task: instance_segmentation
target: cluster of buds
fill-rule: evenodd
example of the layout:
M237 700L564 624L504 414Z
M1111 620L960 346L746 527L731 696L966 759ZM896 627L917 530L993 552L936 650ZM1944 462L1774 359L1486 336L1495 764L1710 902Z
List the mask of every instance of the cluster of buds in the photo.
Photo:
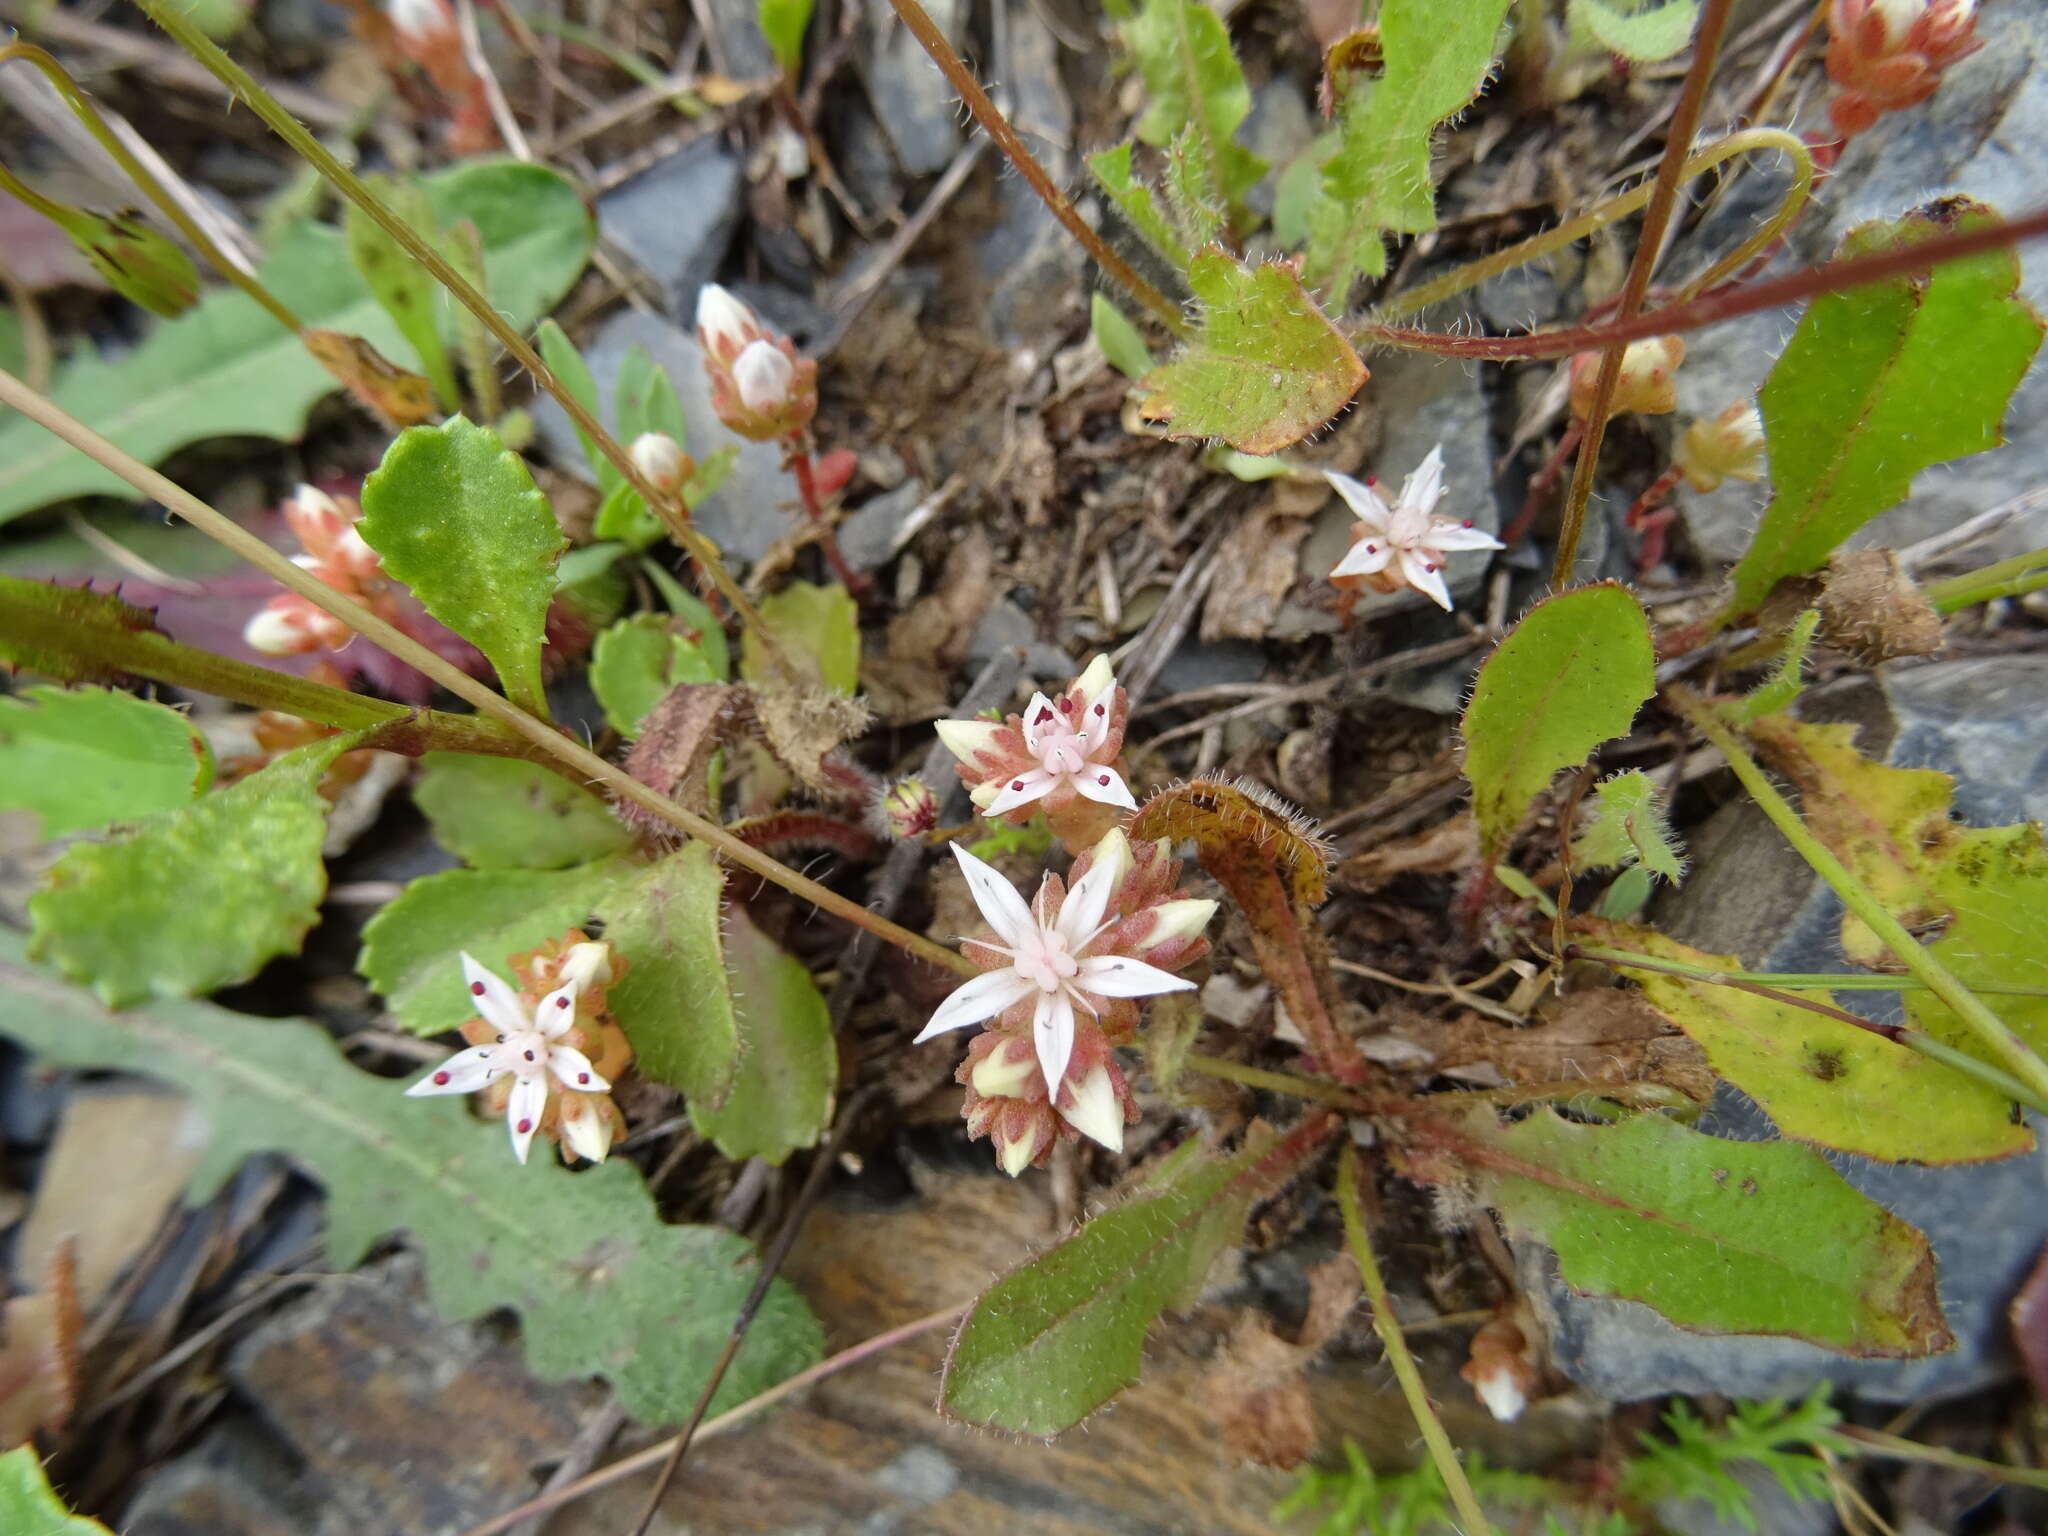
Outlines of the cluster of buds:
M1695 420L1681 437L1674 454L1674 465L1694 490L1704 493L1716 490L1727 480L1754 482L1763 477L1766 443L1759 410L1749 401L1737 401L1713 417Z
M1839 92L1829 103L1830 119L1843 140L1867 131L1881 115L1917 105L1933 94L1945 69L1984 46L1975 31L1976 0L1832 0L1828 18L1827 73Z
M1372 479L1362 481L1332 471L1325 476L1356 516L1350 550L1331 571L1331 580L1342 589L1352 581L1378 592L1390 593L1410 586L1448 612L1454 606L1444 572L1448 552L1498 550L1503 544L1468 521L1437 515L1444 488L1443 453L1439 444L1406 480L1397 501L1389 506Z
M918 778L906 777L890 785L879 794L875 803L875 819L881 832L892 840L903 841L925 837L937 828L940 811L939 800L933 789Z
M536 1134L555 1141L565 1155L602 1163L625 1122L608 1091L633 1054L624 1033L606 1012L606 988L624 972L624 961L606 945L574 929L509 962L520 984L516 989L464 953L461 957L465 980L480 1015L461 1027L469 1046L407 1089L408 1096L479 1093L485 1111L504 1116L515 1155L523 1164Z
M799 356L791 340L768 329L750 307L715 283L701 288L696 311L697 339L704 352L713 408L722 423L741 437L758 442L790 438L806 429L817 411L817 363Z
M1118 821L1118 811L1137 807L1118 764L1128 716L1128 695L1117 685L1109 659L1099 655L1066 689L1053 697L1035 692L1022 715L1012 714L1003 719L941 720L935 725L940 740L959 761L958 772L979 812L1021 826L1042 809L1054 833L1072 853L1092 845Z
M407 627L377 553L363 540L355 525L362 514L353 501L341 502L311 486L302 484L282 505L283 520L303 548L293 563L393 624ZM340 651L354 636L345 624L295 592L277 596L249 620L244 631L245 644L266 655L291 656L322 650Z
M1647 337L1630 343L1625 347L1611 403L1612 413L1667 414L1676 409L1675 374L1687 351L1682 336ZM1582 422L1589 415L1604 354L1598 350L1574 354L1569 365L1569 403L1574 416Z
M955 1076L967 1088L963 1110L971 1138L990 1137L1000 1166L1013 1176L1048 1159L1057 1140L1086 1137L1113 1151L1121 1151L1124 1125L1137 1121L1138 1111L1112 1050L1135 1039L1140 998L1193 988L1177 974L1208 952L1203 933L1217 903L1184 895L1178 888L1180 869L1166 841L1135 844L1115 828L1074 861L1071 886L1049 873L1029 905L1001 874L955 844L953 850L991 936L964 940L963 951L984 972L951 993L916 1039L918 1043L955 1029L986 1023Z

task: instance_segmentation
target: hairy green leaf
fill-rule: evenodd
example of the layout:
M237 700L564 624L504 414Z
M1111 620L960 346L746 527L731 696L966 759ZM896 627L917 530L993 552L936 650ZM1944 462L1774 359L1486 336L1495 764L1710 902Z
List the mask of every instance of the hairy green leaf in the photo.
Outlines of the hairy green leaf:
M1703 1048L1714 1071L1758 1102L1786 1136L1883 1161L1946 1164L2001 1158L2031 1149L2034 1138L2024 1123L2013 1123L2006 1098L1988 1086L1855 1025L1761 995L1670 973L1628 970L1648 1002ZM1737 958L1702 953L1646 928L1617 924L1586 927L1600 942L1656 958L1732 971L1741 969ZM1814 1002L1840 1006L1828 993L1801 993Z
M211 1140L192 1193L205 1198L251 1154L275 1150L302 1164L327 1187L327 1265L345 1271L386 1234L403 1231L425 1252L432 1304L448 1320L469 1319L509 1306L520 1313L529 1367L547 1379L602 1374L611 1380L629 1412L647 1422L680 1421L702 1389L758 1270L749 1244L717 1228L662 1224L638 1170L620 1159L572 1175L545 1157L523 1167L511 1157L501 1125L481 1123L462 1102L451 1098L406 1099L401 1082L366 1075L340 1056L327 1032L303 1021L244 1017L203 1003L155 1004L149 1010L115 1014L21 962L19 940L0 929L0 1030L54 1065L136 1072L174 1083L193 1097L211 1125ZM777 1281L713 1403L731 1406L814 1362L823 1346L818 1324L790 1286Z
M807 968L758 930L741 909L726 912L724 955L740 1046L737 1068L722 1104L692 1101L691 1118L700 1133L711 1138L729 1159L757 1157L779 1166L792 1151L814 1145L830 1123L839 1065L828 1007Z
M1344 409L1368 375L1355 350L1304 290L1294 266L1282 262L1249 267L1213 247L1197 253L1189 270L1190 286L1203 308L1199 333L1175 359L1146 377L1145 417L1166 422L1172 437L1218 437L1247 454L1268 455L1303 439Z
M682 1090L695 1115L723 1103L732 1083L742 1043L722 946L721 914L722 872L708 845L691 842L607 892L599 907L608 940L627 961L626 971L607 990L610 1011L632 1043L639 1073Z
M629 848L631 837L602 801L537 763L519 759L434 751L424 756L413 796L441 845L478 869L556 869L595 861Z
M784 75L792 81L796 79L801 63L804 38L813 11L813 0L757 0L758 24Z
M1138 1378L1145 1333L1163 1310L1190 1306L1216 1256L1239 1240L1248 1204L1258 1192L1257 1165L1271 1143L1264 1136L1233 1157L1221 1158L1189 1143L1154 1180L1152 1190L1096 1216L1073 1236L1001 1279L978 1299L952 1344L941 1383L941 1408L951 1416L1021 1434L1050 1435L1069 1429Z
M84 350L60 371L51 393L55 402L146 463L156 464L176 449L213 436L250 436L297 440L313 403L338 388L337 382L279 322L237 289L211 291L191 313L156 328L142 345L112 362ZM491 300L516 327L530 324L564 294L587 260L595 236L591 217L569 179L545 168L511 161L473 161L425 179L426 192L443 223L472 218L482 233L491 275ZM403 339L354 271L339 229L303 223L287 231L258 270L259 279L309 326L358 336L388 355L399 351ZM0 423L0 522L53 501L89 493L137 499L131 485L21 416Z
M1698 19L1698 0L1622 0L1618 5L1610 0L1570 0L1569 15L1573 28L1591 37L1600 47L1637 63L1649 63L1669 58L1684 49L1690 41Z
M1106 295L1099 292L1091 297L1091 328L1098 345L1111 365L1133 381L1140 379L1155 366L1150 349L1133 323Z
M439 284L391 235L352 202L344 206L344 226L350 258L368 290L413 349L444 410L456 409L460 399L438 319ZM439 232L431 204L417 183L388 175L367 178L380 199L430 244L436 243Z
M724 633L706 612L704 625L690 626L682 619L651 613L635 614L601 633L593 650L590 681L612 727L628 738L637 736L647 713L678 684L725 682L729 671Z
M795 581L760 602L759 609L764 626L799 665L807 660L824 686L850 697L858 691L861 652L857 605L843 587ZM756 683L772 681L777 676L754 642L754 631L750 628L743 637L740 672L743 679Z
M493 665L510 699L543 718L548 714L539 666L546 622L555 587L555 565L568 543L524 462L491 430L457 415L436 427L413 427L400 434L362 487L360 533L382 558L386 572L409 587L432 616L477 647Z
M1734 719L1744 723L1789 709L1804 689L1804 665L1821 617L1818 609L1807 609L1800 614L1787 634L1784 647L1771 674L1747 696L1730 708Z
M0 1455L0 1528L14 1536L111 1536L105 1525L71 1514L53 1492L33 1446L22 1445Z
M157 816L109 841L76 844L55 864L29 905L36 959L53 961L70 979L91 985L110 1006L125 1007L152 996L190 997L251 978L271 958L294 951L316 921L327 878L321 852L328 806L316 788L329 765L358 738L350 733L297 748L239 783Z
M1185 126L1166 147L1166 165L1162 186L1184 250L1196 251L1225 238L1229 216L1195 124Z
M1655 691L1654 656L1647 618L1633 595L1616 584L1604 583L1559 594L1533 607L1482 666L1462 726L1466 744L1465 773L1472 786L1483 860L1488 867L1498 861L1536 795L1544 790L1558 770L1583 763L1598 745L1628 732L1638 707Z
M1250 111L1251 92L1231 47L1221 16L1200 0L1143 0L1137 15L1122 24L1123 37L1137 61L1147 89L1147 106L1136 127L1141 140L1163 148L1188 128L1193 130L1198 154L1207 166L1207 176L1230 207L1236 208L1268 169L1265 162L1233 140Z
M1545 1108L1507 1127L1482 1105L1460 1119L1456 1135L1441 1136L1416 1171L1429 1178L1480 1179L1482 1196L1500 1208L1513 1231L1543 1240L1557 1251L1564 1282L1583 1293L1642 1301L1681 1327L1701 1332L1782 1335L1862 1357L1920 1357L1953 1346L1936 1294L1934 1257L1923 1235L1848 1185L1815 1150L1794 1142L1738 1142L1704 1136L1658 1114L1640 1114L1611 1125L1575 1125Z
M1418 233L1436 227L1430 149L1436 126L1463 109L1486 83L1509 0L1465 0L1449 6L1438 0L1385 0L1379 11L1379 35L1384 57L1384 75L1367 89L1355 90L1343 103L1341 147L1323 166L1321 192L1308 211L1307 280L1338 310L1345 308L1356 274L1378 275L1386 269L1382 233Z
M182 712L111 689L34 687L0 701L0 809L33 811L40 815L42 836L49 838L143 818L188 804L212 782L214 761L208 745Z
M1152 187L1137 177L1133 169L1134 146L1128 143L1089 156L1088 164L1097 181L1131 227L1163 259L1179 271L1185 271L1190 259L1190 251L1159 209Z
M1626 867L1640 862L1645 868L1676 883L1682 876L1682 862L1654 782L1641 770L1631 770L1606 778L1595 787L1596 820L1572 843L1573 862L1580 868Z
M366 924L358 966L406 1029L425 1036L456 1029L476 1013L463 979L458 955L464 951L504 979L513 980L507 959L588 922L608 893L632 877L634 867L616 858L565 870L454 870L413 880Z
M2043 339L2043 320L2017 292L2021 266L2014 250L2003 249L1813 300L1759 395L1775 494L1733 577L1730 615L1753 609L1780 579L1816 569L1858 528L1907 497L1916 474L1930 465L1983 451L2003 443L2002 416ZM1991 209L1951 196L1893 222L1862 225L1844 240L1840 254L1847 257L1916 243L1995 220Z

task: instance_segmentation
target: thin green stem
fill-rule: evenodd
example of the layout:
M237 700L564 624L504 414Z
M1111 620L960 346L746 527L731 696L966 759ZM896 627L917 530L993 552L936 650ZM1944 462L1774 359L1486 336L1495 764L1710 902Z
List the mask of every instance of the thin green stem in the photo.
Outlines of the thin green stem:
M1992 565L1926 586L1922 593L1939 613L1948 614L1969 606L2002 597L2022 594L2048 585L2048 549L2037 549Z
M1356 1150L1347 1144L1340 1159L1337 1190L1347 1241L1360 1272L1372 1311L1372 1320L1390 1365L1453 1504L1464 1524L1464 1536L1492 1536L1492 1531L1447 1434L1430 1401L1415 1360L1408 1349L1372 1248L1361 1208Z
M1826 881L1852 913L1864 922L1909 970L1939 996L1987 1050L2039 1098L2048 1098L2048 1066L1926 947L1919 943L1883 904L1811 831L1766 775L1712 702L1675 688L1669 695L1678 708L1724 756L1749 795L1807 863Z
M1658 970L1715 984L1729 980L1743 981L1784 990L1824 990L1842 992L1897 992L1926 990L1928 985L1917 977L1854 973L1778 973L1735 970L1695 965L1608 947L1573 944L1565 957L1596 960L1629 968ZM1972 985L1979 994L2048 997L2048 987L2025 987L2001 984Z
M671 536L690 553L770 656L787 671L780 645L760 622L758 612L726 569L715 545L685 520L669 513L667 500L642 476L625 448L555 376L529 342L421 236L386 206L360 179L179 10L174 0L135 0L150 19L226 85L294 151L375 222L482 323L544 391L550 394L649 506L661 514Z
M189 215L105 122L94 106L53 56L34 44L19 41L0 48L0 63L17 58L39 70L63 98L73 113L129 177L193 247L228 281L236 286L296 335L304 327L296 315L250 274L233 262ZM45 201L12 184L7 189L51 218Z
M2012 1467L1941 1447L1927 1445L1861 1426L1838 1424L1833 1431L1856 1443L1865 1453L1892 1459L1914 1461L1974 1473L1996 1482L2048 1490L2048 1470Z
M1198 1053L1191 1053L1182 1060L1187 1069L1212 1077L1305 1099L1345 1106L1359 1105L1359 1093L1341 1086L1280 1072L1261 1069Z
M202 500L104 438L10 374L0 370L0 403L18 410L316 606L585 777L716 849L725 859L933 965L965 975L977 974L970 962L947 948L868 911L864 906L804 876L656 791L482 684L409 635L318 580Z

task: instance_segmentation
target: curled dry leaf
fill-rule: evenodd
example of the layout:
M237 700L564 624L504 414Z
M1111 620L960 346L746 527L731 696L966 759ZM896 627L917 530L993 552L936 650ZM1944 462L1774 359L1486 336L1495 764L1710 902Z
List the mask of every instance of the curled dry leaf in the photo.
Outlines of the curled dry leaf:
M1593 988L1553 997L1539 1010L1532 1028L1513 1029L1469 1013L1446 1026L1432 1024L1421 1038L1432 1052L1431 1070L1445 1072L1480 1064L1491 1065L1511 1084L1533 1084L1583 1081L1589 1090L1649 1081L1669 1086L1702 1104L1713 1094L1714 1078L1700 1049L1638 994L1616 988Z
M1333 1340L1356 1304L1361 1290L1357 1269L1350 1259L1340 1254L1309 1271L1310 1298L1303 1324L1292 1341L1282 1338L1262 1311L1246 1310L1201 1381L1200 1392L1228 1450L1236 1458L1264 1466L1292 1469L1317 1448L1317 1434L1306 1374L1324 1348Z
M1871 667L1901 657L1933 654L1943 645L1943 621L1915 582L1904 573L1894 550L1879 549L1837 552L1823 576L1818 602L1821 615L1820 640Z
M746 716L747 690L720 684L681 684L672 689L643 719L641 733L622 764L628 773L659 792L679 799L689 808L708 815L706 769L711 755L728 736L742 727ZM637 824L653 827L651 816L636 805L622 801L619 813Z
M431 384L426 378L398 367L362 338L337 331L307 327L300 334L307 351L360 401L400 428L425 423L438 415Z

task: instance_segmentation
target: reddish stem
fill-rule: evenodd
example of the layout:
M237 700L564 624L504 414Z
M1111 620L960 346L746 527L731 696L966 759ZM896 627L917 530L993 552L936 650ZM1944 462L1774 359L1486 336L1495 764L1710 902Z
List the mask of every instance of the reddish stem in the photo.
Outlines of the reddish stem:
M787 465L795 476L806 513L818 532L818 542L835 575L849 593L858 600L867 596L868 581L850 568L838 546L834 532L827 520L822 502L817 490L812 462L808 448L801 435L793 434L786 443Z
M1528 485L1523 506L1501 535L1503 543L1513 545L1525 537L1536 516L1542 499L1557 479L1568 457L1579 442L1583 432L1583 422L1574 416L1551 454L1531 479Z

